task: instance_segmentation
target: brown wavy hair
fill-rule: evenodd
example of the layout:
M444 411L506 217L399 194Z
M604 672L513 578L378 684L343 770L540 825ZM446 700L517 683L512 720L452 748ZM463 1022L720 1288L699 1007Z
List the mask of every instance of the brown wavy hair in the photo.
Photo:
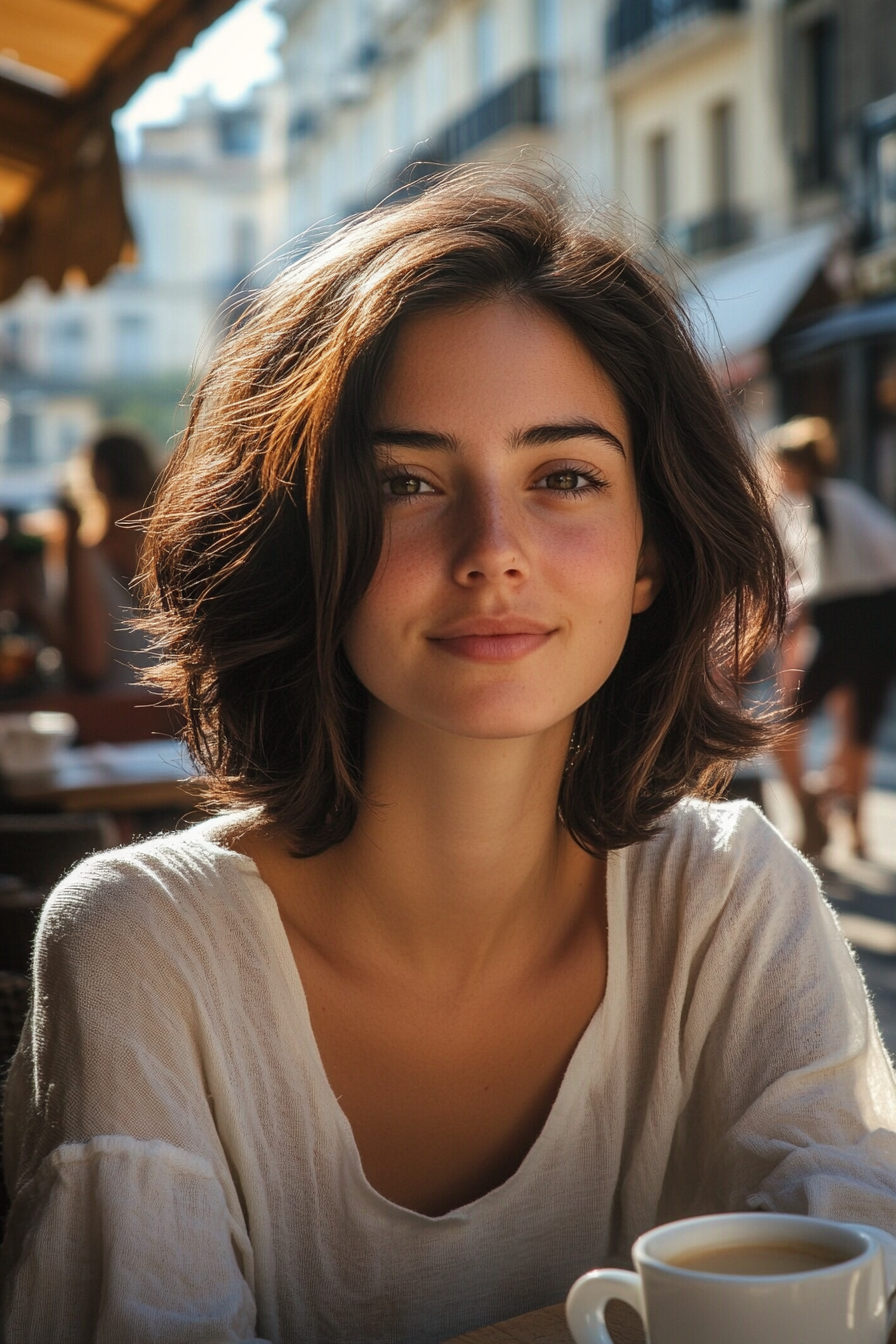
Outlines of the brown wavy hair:
M506 296L537 305L565 322L611 379L629 417L644 524L662 556L665 584L650 609L634 618L620 661L604 686L578 710L557 808L577 843L595 854L645 838L672 804L686 794L711 796L727 783L734 762L757 752L769 730L740 703L743 674L780 634L784 610L784 563L762 490L728 402L703 361L672 292L659 275L567 198L562 187L525 171L466 168L436 183L426 193L351 221L287 269L263 292L219 350L196 395L188 428L163 477L148 530L142 591L163 661L153 676L185 715L187 739L218 805L260 804L301 856L320 852L349 835L362 793L366 695L341 648L347 623L373 576L383 543L382 495L372 449L370 411L401 321L411 313Z

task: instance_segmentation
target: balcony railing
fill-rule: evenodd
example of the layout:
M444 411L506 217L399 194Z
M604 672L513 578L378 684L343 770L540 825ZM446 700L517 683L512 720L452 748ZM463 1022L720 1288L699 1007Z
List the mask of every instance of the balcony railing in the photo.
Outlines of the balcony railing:
M607 19L605 45L607 63L615 63L662 33L703 15L718 13L735 13L745 10L745 0L618 0Z
M694 257L735 247L751 241L754 235L755 220L752 214L740 207L734 206L723 206L714 210L673 230L674 239L685 252Z
M490 138L514 127L535 127L552 124L555 116L556 73L551 66L534 66L526 69L513 79L482 99L466 112L426 140L417 142L411 155L382 183L376 197L346 205L344 214L353 214L387 199L395 199L396 191L408 196L417 195L445 167L461 160Z
M515 126L536 126L548 124L552 118L552 71L545 67L535 66L525 70L506 84L482 99L469 110L447 126L430 141L429 151L435 162L452 163L461 160L478 146L498 133Z

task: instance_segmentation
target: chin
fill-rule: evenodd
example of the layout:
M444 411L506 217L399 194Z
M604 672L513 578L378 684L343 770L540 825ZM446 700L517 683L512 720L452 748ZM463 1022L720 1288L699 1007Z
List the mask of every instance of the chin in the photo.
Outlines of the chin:
M433 707L431 712L416 716L420 721L451 735L476 740L508 740L535 736L555 728L559 723L572 719L575 709L549 709L543 704L536 706L479 705L474 707L468 703L446 713L445 705Z

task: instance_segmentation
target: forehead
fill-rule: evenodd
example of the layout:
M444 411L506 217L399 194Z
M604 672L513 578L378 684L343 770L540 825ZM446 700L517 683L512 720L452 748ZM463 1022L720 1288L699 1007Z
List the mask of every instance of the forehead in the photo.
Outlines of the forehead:
M510 299L484 302L412 315L401 324L373 411L376 423L439 429L494 425L504 421L520 429L529 424L567 421L577 416L599 420L628 446L630 437L626 414L613 384L582 343L563 321L533 304Z

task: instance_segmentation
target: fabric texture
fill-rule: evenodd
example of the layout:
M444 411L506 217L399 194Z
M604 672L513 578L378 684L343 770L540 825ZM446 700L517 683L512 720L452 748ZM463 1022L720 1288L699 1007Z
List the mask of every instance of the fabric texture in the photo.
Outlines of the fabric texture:
M34 1006L12 1069L6 1096L6 1175L14 1200L3 1253L5 1336L9 1344L104 1341L120 1344L211 1344L252 1340L283 1344L427 1344L562 1299L576 1276L595 1265L626 1262L633 1239L658 1222L702 1212L762 1208L861 1221L896 1231L896 1085L856 966L808 866L751 805L688 802L676 806L655 838L611 855L608 866L608 974L605 997L577 1045L543 1131L514 1175L490 1193L441 1217L429 1217L395 1206L367 1183L349 1126L323 1072L300 981L273 896L250 860L223 847L222 820L88 860L63 881L45 907L36 945Z

